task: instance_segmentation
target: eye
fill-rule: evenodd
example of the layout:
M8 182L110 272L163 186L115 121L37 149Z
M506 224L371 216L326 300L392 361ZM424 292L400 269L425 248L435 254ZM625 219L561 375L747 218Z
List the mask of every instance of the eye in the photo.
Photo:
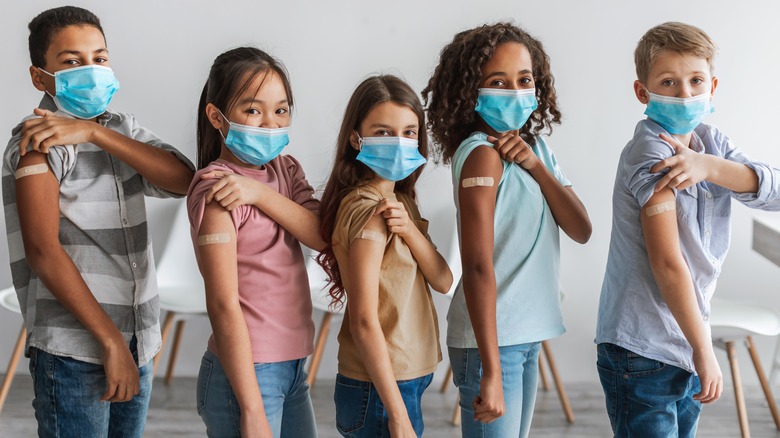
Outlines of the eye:
M663 81L662 80L661 85L668 87L675 85L675 83L674 81L670 79L667 79Z
M246 110L246 113L252 115L258 115L262 113L257 109L253 108L252 108L250 108Z
M704 82L703 78L696 77L698 78L692 78L691 83L693 85L700 85L704 83Z
M384 129L378 129L374 132L376 135L377 136L389 136L390 134L390 132L388 130Z
M283 107L276 110L276 114L283 115L287 114L289 113L289 109L287 107Z
M525 85L532 84L533 82L533 78L531 77L524 77L520 79L520 84Z
M498 79L496 79L487 84L491 87L504 87L506 84L504 80Z
M70 65L78 65L79 63L79 61L75 59L68 59L64 61L63 60L63 64Z
M404 131L403 135L404 137L417 138L417 131L412 129L407 129L409 130Z
M100 64L108 62L108 59L105 57L98 57L94 59L94 61L95 63Z

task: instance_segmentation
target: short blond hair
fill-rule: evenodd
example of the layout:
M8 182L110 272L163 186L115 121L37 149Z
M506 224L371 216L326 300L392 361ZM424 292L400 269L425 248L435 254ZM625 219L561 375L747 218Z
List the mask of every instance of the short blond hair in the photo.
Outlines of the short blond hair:
M647 31L638 42L634 55L637 76L640 82L646 82L650 70L661 51L668 50L683 54L688 54L705 59L710 67L710 72L714 73L713 60L717 49L713 40L702 30L697 27L688 24L677 22L667 22L656 26Z

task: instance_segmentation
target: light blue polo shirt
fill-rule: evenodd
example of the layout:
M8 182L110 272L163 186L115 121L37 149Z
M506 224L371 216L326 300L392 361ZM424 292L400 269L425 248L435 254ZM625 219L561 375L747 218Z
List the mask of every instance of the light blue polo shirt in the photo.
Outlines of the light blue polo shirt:
M641 209L654 193L654 186L664 173L650 173L650 168L658 162L673 155L674 151L658 134L666 132L659 124L647 119L638 123L633 137L621 154L614 186L612 231L607 264L600 300L595 342L615 344L645 357L694 372L691 348L661 295L651 270L640 220ZM682 191L675 191L678 229L681 252L690 270L699 309L705 322L710 316L710 303L730 242L730 218L732 197L753 209L780 210L780 171L765 164L752 161L733 145L729 138L712 126L701 124L694 130L691 141L692 150L745 164L757 173L760 188L756 194L738 194L722 187L705 181Z
M503 161L503 170L497 193L494 220L494 251L493 256L497 293L496 317L499 347L540 341L559 336L565 332L560 309L559 280L559 234L558 227L537 182L526 170L516 164ZM448 323L447 346L457 348L478 348L467 309L461 280L456 289L447 317ZM461 171L469 154L479 146L492 146L485 133L475 132L461 143L452 160L452 172L459 236L461 243L470 237L461 235L460 218L465 213L460 207L458 192ZM537 143L532 149L543 163L564 186L570 186L553 153L541 137L536 137Z

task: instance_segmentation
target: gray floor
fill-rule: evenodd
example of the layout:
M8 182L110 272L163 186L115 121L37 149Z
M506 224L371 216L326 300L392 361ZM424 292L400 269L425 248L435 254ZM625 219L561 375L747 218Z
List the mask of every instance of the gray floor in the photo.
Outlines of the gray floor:
M603 403L603 398L600 387L596 384L569 384L567 389L576 418L575 424L567 426L555 391L545 392L540 390L531 435L542 437L607 437L611 435ZM145 437L198 436L205 435L204 427L194 408L194 390L195 380L191 378L176 378L170 387L165 386L161 380L155 381ZM30 403L32 398L31 379L25 375L15 378L10 394L0 418L0 437L23 437L34 436L36 428ZM432 386L424 396L424 406L426 430L425 436L430 438L457 437L461 432L450 424L455 392L451 386L444 395ZM731 388L727 388L723 398L714 405L705 407L699 427L699 437L739 437L739 431ZM772 419L761 392L756 388L745 388L752 437L780 437L780 433L775 429ZM321 438L339 437L332 422L335 415L332 401L333 381L322 380L317 382L312 394Z

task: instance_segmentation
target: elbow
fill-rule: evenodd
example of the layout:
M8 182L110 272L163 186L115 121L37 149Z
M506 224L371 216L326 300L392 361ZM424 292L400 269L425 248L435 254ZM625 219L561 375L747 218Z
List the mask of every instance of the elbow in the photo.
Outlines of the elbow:
M571 234L570 237L571 239L580 244L584 244L588 242L592 234L592 227L589 221L582 226L582 227Z
M28 265L38 276L42 276L42 272L51 267L55 267L56 263L52 260L58 252L57 250L62 248L57 245L46 244L45 242L25 242L25 257Z
M350 332L356 344L361 345L365 345L371 338L373 340L372 333L377 330L381 330L376 315L372 316L368 315L352 315L351 313L349 324Z
M485 282L494 281L494 269L491 258L491 261L477 262L464 262L462 275L465 283L466 282L473 284L484 284Z
M453 276L450 269L446 268L446 273L442 275L433 282L429 283L432 288L436 291L440 293L444 294L448 293L451 288L453 281Z
M327 247L327 243L318 235L315 241L311 242L311 244L306 246L308 246L313 250L317 251L319 253L323 252Z

